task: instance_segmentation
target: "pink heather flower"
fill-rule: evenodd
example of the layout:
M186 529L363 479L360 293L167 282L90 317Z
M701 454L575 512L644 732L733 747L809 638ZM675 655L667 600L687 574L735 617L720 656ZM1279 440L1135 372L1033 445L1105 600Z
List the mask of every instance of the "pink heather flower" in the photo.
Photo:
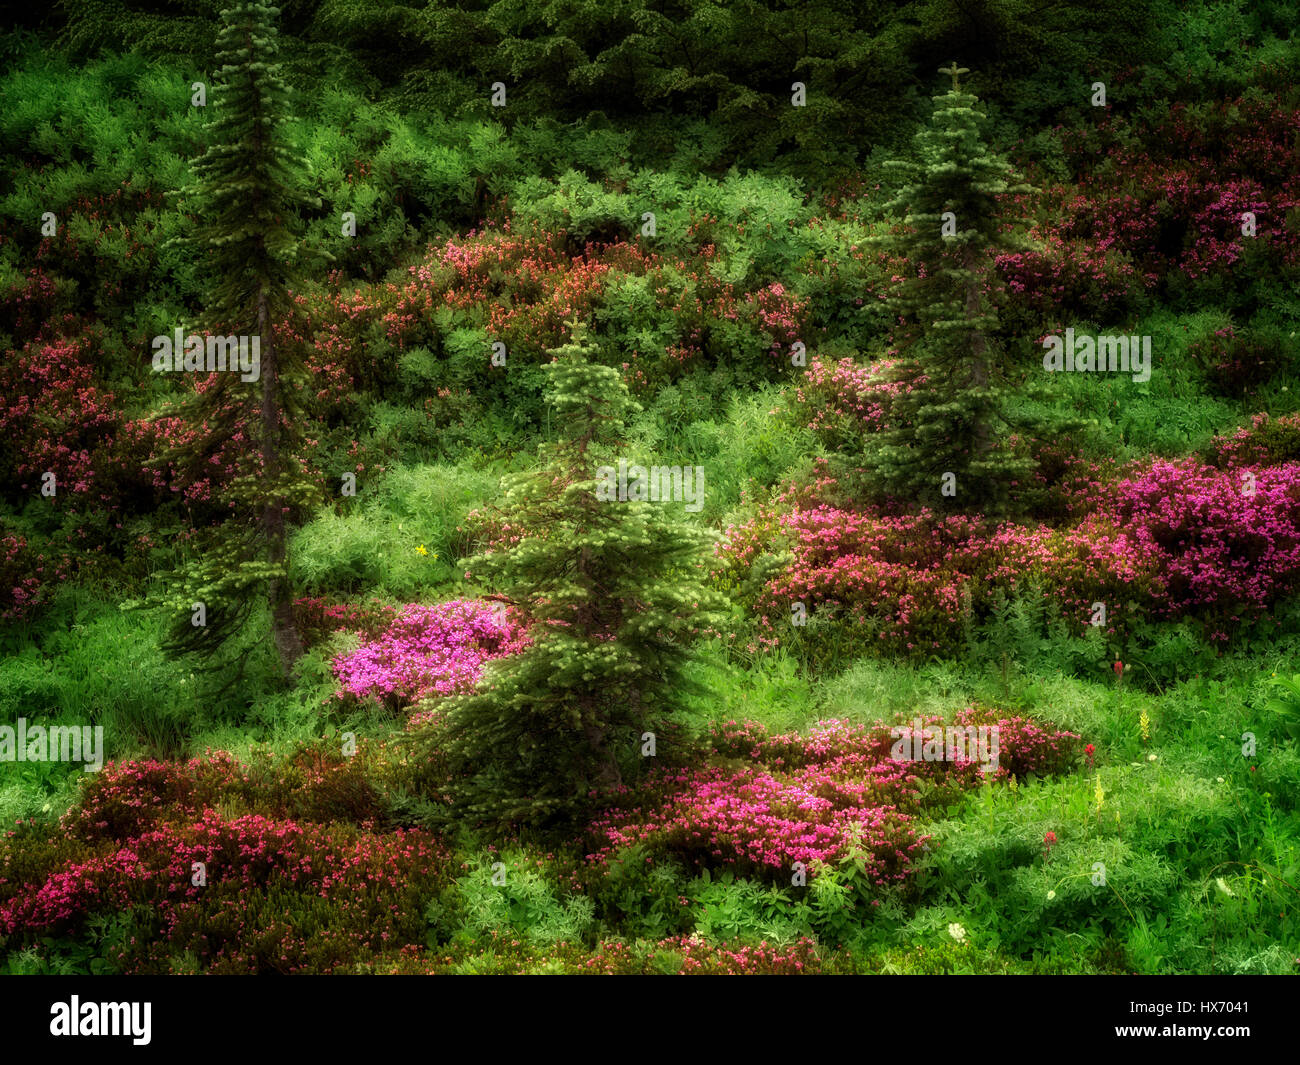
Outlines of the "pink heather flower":
M484 662L521 651L529 642L523 627L488 602L470 600L455 600L431 606L407 605L376 639L365 642L356 650L338 656L332 665L341 685L339 696L373 697L396 707L408 706L429 695L447 695L471 689L481 675Z

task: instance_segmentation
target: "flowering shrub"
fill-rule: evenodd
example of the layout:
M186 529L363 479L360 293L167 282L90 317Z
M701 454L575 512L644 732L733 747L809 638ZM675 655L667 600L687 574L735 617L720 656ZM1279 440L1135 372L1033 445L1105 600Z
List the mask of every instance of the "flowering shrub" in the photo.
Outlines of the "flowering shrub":
M1238 98L1201 111L1178 102L1147 128L1131 129L1123 120L1113 119L1085 130L1059 131L1067 160L1079 175L1074 182L1047 185L1039 220L1031 229L1035 250L1000 256L997 264L1011 291L1050 317L1081 315L1113 320L1137 292L1154 292L1178 278L1197 280L1227 273L1251 245L1285 263L1294 263L1300 247L1285 218L1300 202L1300 189L1291 160L1300 115L1278 99ZM1247 211L1257 218L1256 235L1244 236L1241 223Z
M0 440L4 441L6 463L21 489L36 493L43 472L54 472L59 494L89 495L102 505L115 506L117 501L97 481L97 472L110 448L119 418L114 395L96 381L92 353L96 345L93 334L80 337L32 341L0 364L0 389L6 397L0 412Z
M864 365L848 357L831 363L814 356L792 394L791 404L793 416L798 423L812 430L827 448L860 451L865 436L884 427L883 419L888 397L906 387L901 383L881 379L894 364L890 359Z
M118 187L96 195L72 195L73 188L82 182L58 183L66 192L66 198L50 189L50 172L35 160L24 158L10 175L32 194L38 188L58 198L45 203L61 220L53 236L42 233L31 254L37 265L25 269L22 283L0 288L0 324L22 341L37 335L50 321L64 313L90 315L104 322L124 316L134 302L157 285L159 270L156 248L166 201L164 191L134 187L131 179L123 179Z
M7 622L27 618L38 603L46 574L46 568L42 559L34 559L31 552L27 550L27 541L21 537L5 536L0 539L0 622Z
M1218 467L1246 467L1253 464L1270 465L1300 461L1300 412L1272 419L1267 412L1253 415L1250 426L1240 428L1230 436L1217 438L1213 443L1211 459Z
M228 819L208 808L193 822L169 821L113 845L89 849L40 882L14 883L9 869L26 847L44 845L40 836L12 832L0 861L0 936L20 938L73 931L92 915L131 912L136 931L115 960L126 972L166 973L176 955L190 954L202 970L214 973L329 972L423 934L421 901L443 877L447 854L433 838L415 831L376 837L345 825L318 825L272 820L256 813ZM195 863L201 863L205 883L195 884Z
M666 803L653 810L636 809L633 817L594 824L602 844L592 857L601 860L618 848L652 840L659 851L687 856L695 865L726 864L748 872L780 873L798 862L830 861L838 855L853 827L861 831L863 844L871 854L867 874L880 886L902 881L911 870L911 855L922 843L909 828L910 817L879 801L882 795L911 776L906 766L882 763L869 769L864 780L840 780L818 768L777 775L758 769L733 771L717 768L670 773L655 782L669 793Z
M429 695L446 695L467 690L479 679L485 661L519 652L529 643L523 626L483 601L455 600L433 606L407 605L378 637L334 659L334 671L340 682L340 697L375 697L394 708L408 706Z
M1300 466L1294 465L1220 471L1193 461L1160 462L1118 486L1115 507L1131 550L1154 557L1162 572L1165 586L1155 594L1155 610L1164 615L1207 614L1222 622L1235 622L1247 613L1257 614L1276 599L1294 590L1300 574Z
M785 362L792 342L805 334L808 304L779 281L752 289L719 279L710 268L718 249L708 244L696 255L670 261L625 240L574 247L561 231L516 232L509 221L435 244L402 282L352 285L335 273L323 291L298 295L299 337L312 345L324 405L347 404L357 389L391 378L377 356L384 348L423 353L415 400L431 414L442 405L426 402L456 394L478 401L479 370L488 363L488 339L505 343L513 366L545 362L543 352L568 340L567 320L595 320L608 340L610 358L620 358L633 391L656 387L704 359L734 361L738 353L766 352L766 370Z
M108 764L84 783L80 803L64 815L61 826L77 838L88 841L122 839L137 835L170 818L192 816L213 805L245 783L245 778L239 765L225 752L214 752L206 758L181 762L150 759Z
M672 856L695 866L731 866L742 872L787 877L794 863L834 863L853 849L863 858L862 876L880 888L905 881L913 869L913 855L925 842L910 825L920 808L918 781L928 779L939 787L938 795L951 794L980 780L980 766L974 761L901 761L890 756L895 740L888 725L871 728L835 721L822 722L808 737L795 734L770 736L761 724L730 722L713 730L714 758L744 760L740 768L716 763L703 768L662 770L622 806L592 823L589 862L603 866L619 849L641 845L660 857ZM956 715L955 724L999 726L999 765L992 777L1062 771L1074 761L1077 734L1049 730L1024 718L1000 718L986 710L971 707ZM941 720L927 716L924 726Z
M485 939L428 952L412 948L400 952L398 957L375 967L374 971L390 974L411 975L467 972L504 975L543 973L563 973L581 975L793 975L840 971L835 958L806 936L785 946L766 943L714 943L695 935L682 935L652 941L631 943L618 939L601 940L592 951L581 944L563 942L543 949L521 938L510 938L495 932Z
M1096 518L1064 531L1006 523L994 526L980 519L963 516L942 518L925 511L915 515L887 516L822 506L796 509L778 516L778 542L789 550L794 560L765 581L753 602L762 629L773 630L775 618L785 625L790 602L803 601L809 610L861 628L881 649L904 653L927 653L949 643L962 623L988 608L997 589L1015 590L1034 577L1044 580L1063 609L1081 608L1107 595L1133 596L1158 578L1154 568L1140 555L1127 550L1121 534ZM754 522L730 529L718 552L724 564L740 561L760 549L761 526Z
M581 971L598 974L629 973L692 975L799 975L819 972L822 968L815 942L805 937L787 946L770 945L764 941L756 945L710 943L692 934L660 940L639 958L628 944L616 941L602 943L599 950L583 963Z
M388 823L379 790L389 765L364 745L352 757L308 745L283 758L262 754L243 766L222 751L185 762L139 761L109 765L84 783L81 801L52 828L20 823L0 844L0 950L49 935L76 934L90 916L126 914L132 930L114 961L130 972L166 972L175 958L188 952L203 972L327 972L424 938L423 901L450 880L449 858L443 845L424 832L378 831ZM205 883L196 883L195 863L202 863Z
M1083 492L1073 512L1086 515L1056 527L1008 522L995 525L974 516L937 517L924 509L917 514L889 515L817 503L817 491L785 492L746 523L729 528L717 551L720 573L746 587L765 641L787 625L791 602L802 602L821 618L851 624L868 642L893 652L922 654L950 645L963 624L986 613L997 591L1013 593L1035 585L1067 616L1088 623L1090 603L1139 602L1152 618L1191 616L1214 623L1215 638L1226 639L1227 629L1293 591L1300 572L1300 466L1216 468L1191 461L1155 463L1109 484L1075 478ZM777 560L788 553L776 569L758 563L765 553ZM743 582L750 570L763 575L757 586ZM1236 446L1243 455L1249 449L1243 438Z
M63 828L86 841L129 838L172 818L193 818L209 807L237 808L274 817L318 821L343 820L368 827L386 820L378 789L388 767L363 744L352 756L344 756L337 750L307 744L284 757L258 753L245 766L220 750L188 761L138 760L109 764L85 781L79 804L67 812L62 820Z
M871 759L889 758L896 740L892 727L867 728L838 721L823 721L807 736L796 733L771 736L762 725L751 721L738 724L735 720L712 725L711 750L716 756L756 760L789 770L846 758ZM1042 775L1066 771L1074 756L1074 743L1079 737L1069 732L1051 732L1037 723L1021 717L1000 717L988 708L972 706L957 712L952 723L957 726L998 725L1000 750L997 777L1034 773ZM915 765L918 772L936 772L950 777L956 768L961 774L976 763L921 762ZM920 716L923 728L943 723L943 718L934 714ZM905 722L897 737L909 737L913 728Z
M1154 286L1159 278L1154 274L1141 274L1128 258L1113 249L1094 250L1082 241L1067 241L1056 233L1039 234L1041 246L1033 250L1013 252L998 256L995 262L1008 290L1044 314L1068 312L1078 314L1093 312L1113 316L1127 307L1134 293Z

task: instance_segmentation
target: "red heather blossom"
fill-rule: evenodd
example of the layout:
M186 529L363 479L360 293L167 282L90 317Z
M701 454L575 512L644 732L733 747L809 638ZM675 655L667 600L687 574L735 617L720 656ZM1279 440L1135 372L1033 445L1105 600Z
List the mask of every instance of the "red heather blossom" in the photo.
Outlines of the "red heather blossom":
M1221 102L1212 112L1195 114L1178 102L1151 128L1133 130L1124 119L1108 119L1087 130L1058 130L1066 158L1081 176L1066 184L1028 175L1044 192L1037 212L1023 202L1018 211L1043 220L1030 228L1035 250L1000 256L996 263L1010 290L1045 313L1111 317L1141 291L1156 292L1176 276L1197 279L1228 272L1241 257L1248 240L1285 265L1296 262L1300 244L1285 218L1300 202L1293 147L1300 124L1300 115L1279 100L1242 99ZM1253 238L1241 234L1242 214L1254 212L1258 229Z
M832 363L814 356L792 394L794 416L831 448L860 443L864 435L883 429L886 403L908 387L903 383L886 379L887 374L896 364L896 360L884 359L867 365L847 357Z
M682 960L676 975L795 975L816 972L821 968L814 941L804 937L785 947L770 945L765 941L755 946L710 943L698 936L684 935L658 941L646 957L646 970L652 972L660 972L652 965L657 955L666 953ZM595 973L627 972L632 963L630 946L622 941L602 943L596 955L584 962L585 968Z
M722 765L659 771L623 805L591 825L595 846L587 860L600 866L622 848L638 845L706 867L722 865L771 876L788 875L793 863L836 862L856 844L864 853L864 874L879 887L902 882L912 873L915 852L927 842L912 829L922 777L957 788L975 786L982 777L975 761L903 762L890 757L894 741L889 725L870 728L841 721L821 722L810 735L768 735L764 727L753 722L715 727L714 748L719 757L747 758L752 764L733 769ZM998 719L971 707L956 716L957 725L996 724L999 729L999 763L994 778L1056 771L1069 765L1078 735L1047 730L1023 717Z
M89 332L82 337L32 341L0 363L0 385L6 400L0 407L0 434L19 445L12 474L19 479L20 487L35 493L46 470L55 473L59 495L85 496L92 493L96 503L111 506L117 502L97 484L98 464L104 461L121 417L114 395L97 383L92 352L99 340Z
M27 541L21 537L5 536L0 538L0 621L7 622L27 618L39 602L43 585L47 574L43 559L33 559L27 548Z
M1300 450L1300 411L1275 418L1265 412L1252 415L1250 425L1239 428L1229 436L1216 438L1213 443L1215 454L1215 464L1221 468L1248 468L1253 465L1274 465L1293 457L1295 452L1288 448L1285 454L1276 453L1279 444L1291 444L1296 450Z
M397 831L380 837L343 825L302 824L250 814L227 820L209 808L193 822L164 822L133 837L87 850L31 883L7 883L0 874L0 936L75 933L89 916L133 910L151 924L149 938L123 945L116 960L131 972L164 972L177 953L192 952L206 971L221 973L332 971L423 933L422 899L442 875L447 858L444 847L425 833ZM312 932L303 932L294 913L310 914L317 925ZM195 862L207 868L207 884L198 886L192 880Z
M752 291L718 278L712 268L716 248L707 244L696 254L671 262L630 242L592 243L577 249L563 232L514 232L508 222L436 243L401 283L352 284L339 273L330 274L325 292L296 296L302 322L295 335L313 347L313 371L321 385L317 400L345 408L355 402L356 382L371 379L376 371L366 343L355 338L379 331L402 351L416 347L443 348L445 327L437 319L451 311L457 322L506 343L513 357L538 360L544 350L561 344L568 337L567 320L588 317L595 308L619 303L621 287L631 281L649 305L637 313L658 324L652 333L634 328L627 343L611 336L630 386L637 392L678 375L703 358L730 359L738 342L734 330L718 327L735 322L753 337L746 350L765 350L767 364L786 362L793 341L807 334L809 307L779 281ZM430 417L443 406L427 396L424 413ZM465 403L456 403L453 416L463 416Z
M394 707L408 706L429 695L447 695L468 690L479 679L485 661L519 652L530 643L524 627L486 601L455 600L431 606L408 605L377 638L365 642L358 650L339 655L332 665L341 685L339 696L375 697Z
M991 523L976 515L940 517L924 509L911 515L848 509L819 499L837 493L834 478L820 471L812 484L779 494L744 525L730 527L715 551L721 568L740 579L761 555L787 549L794 561L768 578L752 603L773 644L780 640L791 602L801 601L824 616L868 631L883 651L922 655L956 639L967 618L984 616L997 590L1013 593L1034 577L1047 598L1086 626L1092 602L1139 601L1153 617L1195 616L1212 624L1214 639L1226 640L1232 628L1300 587L1300 463L1222 470L1191 459L1155 462L1109 484L1098 483L1082 517L1057 528L1045 524Z
M305 597L293 601L294 619L303 638L309 643L315 643L338 631L350 631L362 633L369 638L376 638L397 616L397 608L378 602L367 604L333 603L319 597Z
M1256 614L1296 588L1300 572L1300 463L1221 471L1193 460L1155 462L1144 472L1117 485L1113 511L1133 550L1154 558L1163 570L1165 589L1156 595L1156 613L1171 615L1211 613L1225 621L1239 621L1240 605Z

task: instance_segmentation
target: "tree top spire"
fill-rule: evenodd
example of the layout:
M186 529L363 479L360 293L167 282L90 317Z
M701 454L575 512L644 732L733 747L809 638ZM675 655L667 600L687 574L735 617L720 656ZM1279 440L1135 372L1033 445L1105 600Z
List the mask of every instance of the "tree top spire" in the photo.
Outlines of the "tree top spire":
M949 67L943 68L938 68L940 73L947 74L951 76L953 80L953 92L958 91L958 76L970 72L968 68L958 67L954 60Z

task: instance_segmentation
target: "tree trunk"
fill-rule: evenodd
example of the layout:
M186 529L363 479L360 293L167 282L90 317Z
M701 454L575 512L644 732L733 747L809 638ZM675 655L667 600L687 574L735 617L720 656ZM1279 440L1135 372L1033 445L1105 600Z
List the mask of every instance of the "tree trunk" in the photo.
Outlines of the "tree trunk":
M614 752L607 747L604 729L592 724L583 724L584 735L598 763L597 783L602 790L609 791L622 785L622 778Z
M262 291L258 298L257 310L258 328L261 336L260 351L262 457L264 473L274 486L284 472L280 417L280 390L277 353L271 327L266 291ZM272 620L273 638L280 658L282 674L288 678L294 665L305 651L293 618L291 598L287 582L279 578L272 578L269 583L268 597ZM277 487L273 487L262 513L261 522L267 545L267 560L273 565L282 566L287 558L287 526L284 500Z
M978 389L987 388L989 381L988 342L982 331L976 329L970 337L971 364L970 385ZM973 319L981 316L983 312L975 254L968 252L966 268L975 273L974 279L968 283L966 295L966 314ZM981 413L974 429L976 455L982 457L992 449L992 434L987 415L981 406Z

